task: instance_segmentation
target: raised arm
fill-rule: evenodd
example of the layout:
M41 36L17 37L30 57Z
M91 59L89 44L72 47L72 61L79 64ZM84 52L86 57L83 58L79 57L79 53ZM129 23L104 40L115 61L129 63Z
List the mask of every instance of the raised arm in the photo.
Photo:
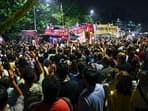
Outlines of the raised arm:
M40 74L44 74L44 70L39 60L38 61L38 56L32 51L30 52L32 59L33 57L36 63L37 68Z
M18 96L23 96L23 93L17 84L15 80L15 73L10 69L8 70L10 81L12 84L12 85L16 92Z

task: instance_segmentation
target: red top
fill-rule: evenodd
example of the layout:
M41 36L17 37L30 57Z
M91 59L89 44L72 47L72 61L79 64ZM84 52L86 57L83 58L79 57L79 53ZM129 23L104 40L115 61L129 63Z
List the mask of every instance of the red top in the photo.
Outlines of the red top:
M59 99L54 103L53 104L50 108L50 105L45 103L41 103L34 107L32 111L70 111L69 105L64 101L66 100L60 99Z
M60 99L56 101L51 107L50 111L70 111L70 109L68 105L65 101L66 100Z

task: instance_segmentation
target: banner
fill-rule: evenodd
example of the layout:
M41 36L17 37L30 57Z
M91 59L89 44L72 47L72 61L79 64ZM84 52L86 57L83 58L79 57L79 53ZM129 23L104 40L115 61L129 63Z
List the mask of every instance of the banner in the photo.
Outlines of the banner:
M114 35L117 37L118 33L118 26L114 26L110 24L99 24L101 25L96 25L95 28L95 35L105 34L109 34Z
M46 29L44 34L46 35L55 36L64 37L68 37L68 30L66 29Z
M81 43L86 41L85 31L86 32L90 33L88 32L93 33L94 33L94 25L89 23L87 24L83 24L78 26L74 26L69 28L64 28L54 29L54 27L47 27L45 30L44 35L53 36L59 37L65 39L69 40L70 38L70 34L68 33L72 33L71 32L77 36L80 36L75 40L80 42L81 42Z

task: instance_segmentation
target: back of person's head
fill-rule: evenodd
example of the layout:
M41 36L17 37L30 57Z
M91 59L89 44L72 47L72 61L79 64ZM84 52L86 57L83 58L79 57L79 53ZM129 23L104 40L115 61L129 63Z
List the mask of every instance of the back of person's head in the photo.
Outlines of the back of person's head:
M79 63L78 64L78 71L82 77L83 70L85 67L85 63L81 62Z
M106 53L108 56L112 56L113 50L111 47L106 49Z
M134 56L132 59L131 64L133 67L134 68L136 69L140 68L140 58L138 56Z
M44 102L49 103L51 103L55 101L58 96L60 89L60 82L58 78L56 76L52 75L53 76L48 76L44 79L42 83L42 87L44 98Z
M122 74L118 76L118 81L116 85L117 93L120 94L127 95L131 95L132 91L132 79L129 75L125 75L123 74L122 76ZM124 72L123 71L123 73L124 73Z
M17 66L18 64L19 68L23 68L24 66L28 65L28 64L24 57L20 57L17 63Z
M143 86L144 88L146 86L147 88L148 84L148 71L141 71L139 77L140 80L139 85Z
M70 66L69 71L72 73L76 73L74 74L78 73L78 65L77 61L73 60Z
M2 111L5 106L6 106L8 98L8 94L5 88L1 85L0 86L0 111Z
M0 85L4 86L7 90L8 87L9 89L10 83L9 77L5 76L3 76L0 80Z
M119 64L120 63L121 64L125 63L126 59L126 56L124 52L119 52L117 56Z
M61 79L59 80L64 80L68 74L68 65L65 63L60 63L56 65L56 72L57 76Z
M97 74L96 70L89 66L86 66L83 71L83 78L87 81L88 85L93 86L96 84L97 80Z
M105 55L102 60L103 65L105 66L109 66L110 64L110 57L106 55Z
M14 54L9 54L7 55L9 62L12 62L16 60L16 58Z
M100 61L103 59L103 54L104 53L100 52L97 54L97 60Z
M22 75L26 83L28 83L32 84L33 83L35 79L35 75L36 75L33 69L28 66L26 66L22 69L21 73L22 71Z

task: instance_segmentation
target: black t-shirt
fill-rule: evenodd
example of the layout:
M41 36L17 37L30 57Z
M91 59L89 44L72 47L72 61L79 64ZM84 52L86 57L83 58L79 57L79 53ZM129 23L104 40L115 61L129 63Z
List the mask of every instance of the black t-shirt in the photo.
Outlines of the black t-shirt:
M73 80L68 80L70 81L62 82L61 86L60 97L68 97L71 101L72 105L74 106L78 103L79 93L80 95L80 90L79 86L77 82Z

